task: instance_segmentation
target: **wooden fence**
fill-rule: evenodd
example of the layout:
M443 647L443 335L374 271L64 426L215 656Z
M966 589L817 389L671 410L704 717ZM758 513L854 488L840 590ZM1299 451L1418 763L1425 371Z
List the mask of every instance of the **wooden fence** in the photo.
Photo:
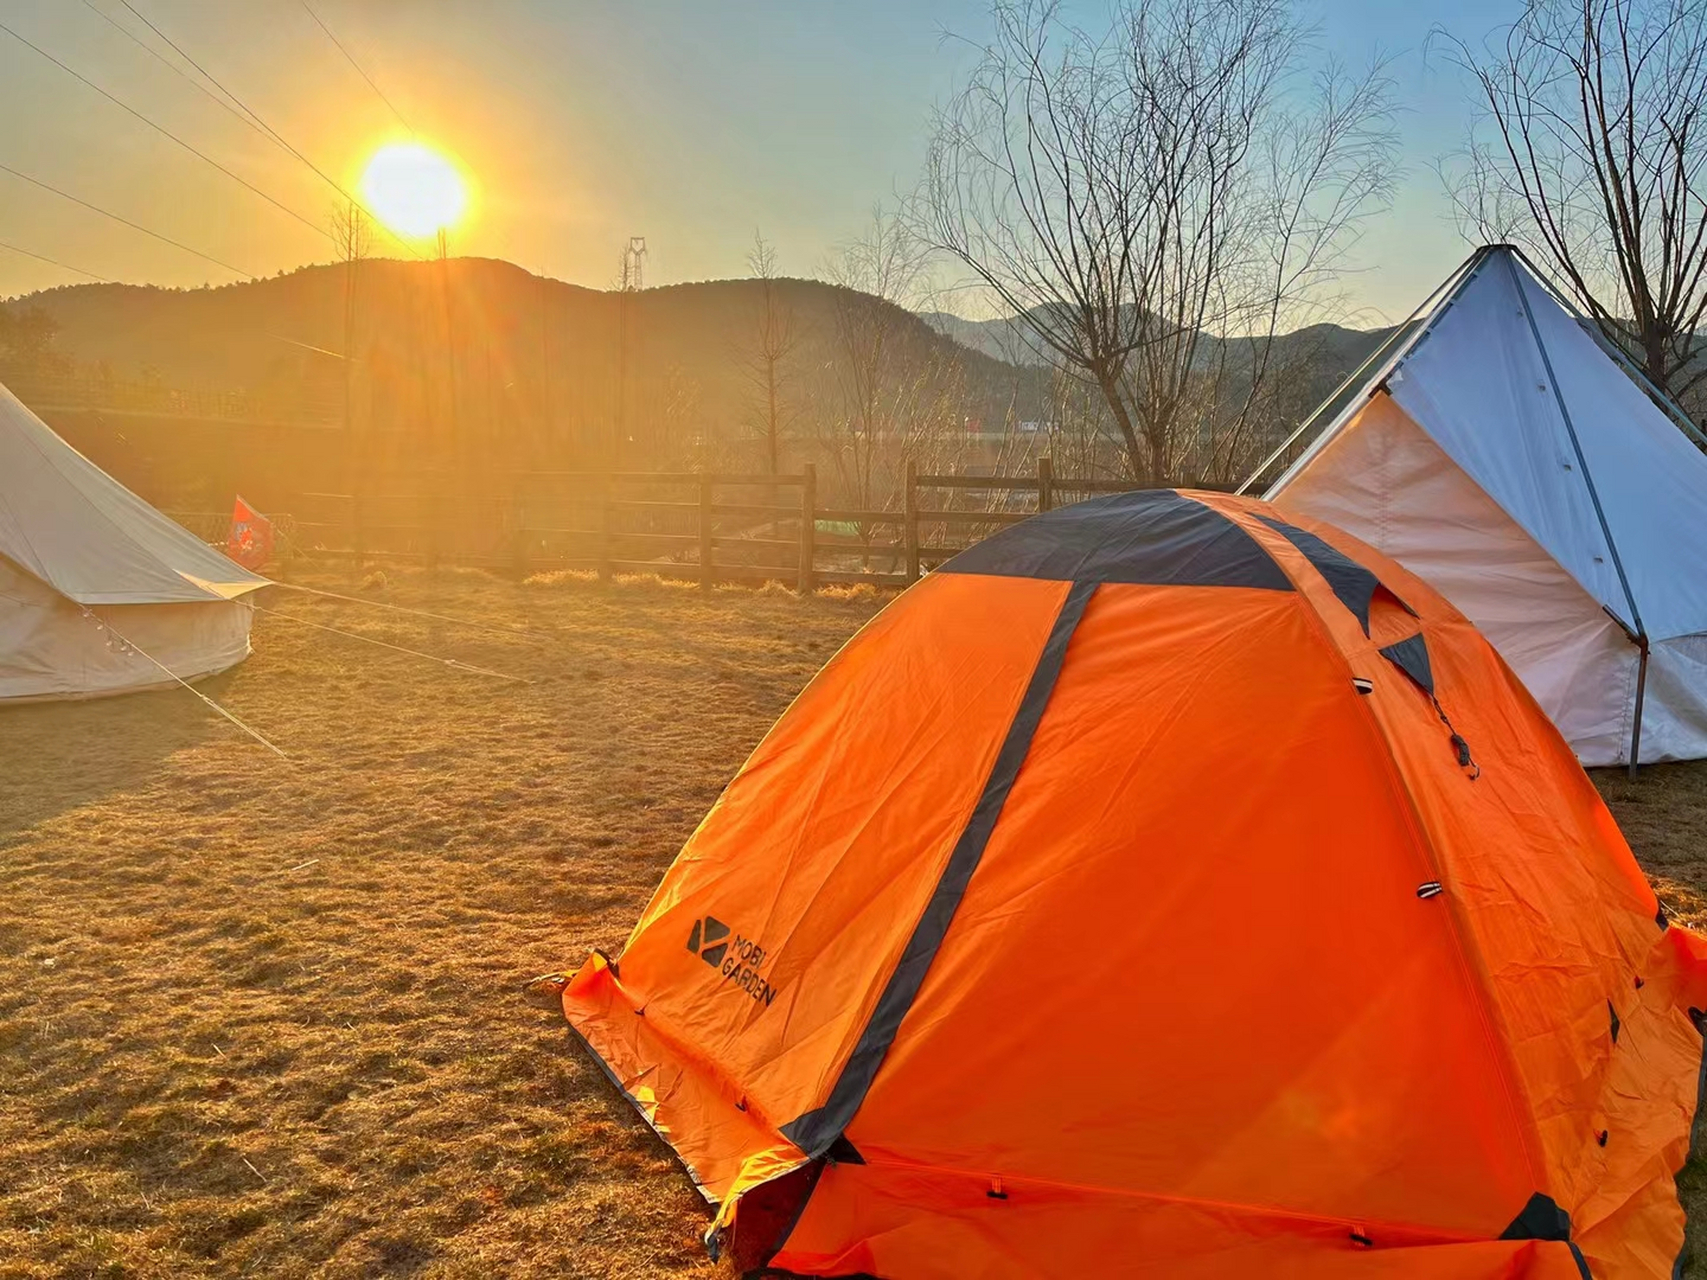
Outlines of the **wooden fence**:
M1041 511L1094 494L1126 491L1140 486L1127 481L1057 478L1045 456L1028 475L929 475L907 463L896 510L872 510L820 505L816 470L810 463L792 474L527 472L511 477L509 494L455 494L445 482L402 495L303 493L285 522L291 555L381 562L395 560L501 568L521 575L559 569L596 571L600 578L641 573L694 580L707 589L721 582L782 581L807 592L822 584L864 583L902 587L980 538ZM205 536L217 517L174 513Z

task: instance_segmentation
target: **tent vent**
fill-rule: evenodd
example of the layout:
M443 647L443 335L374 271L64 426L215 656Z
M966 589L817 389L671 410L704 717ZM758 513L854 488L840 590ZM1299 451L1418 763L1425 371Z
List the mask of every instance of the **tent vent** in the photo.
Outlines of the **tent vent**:
M1373 692L1373 681L1364 677L1354 677L1352 682L1357 692L1361 695L1367 696Z
M1429 881L1419 885L1415 895L1420 899L1428 899L1441 895L1444 891L1443 883L1437 881Z
M1371 1237L1359 1230L1354 1229L1349 1232L1349 1237L1354 1243L1367 1248L1373 1246L1374 1242Z
M1603 1130L1598 1132L1597 1137L1597 1144L1602 1147L1606 1147L1609 1137L1609 1131Z
M1608 1008L1610 1019L1610 1031L1612 1042L1617 1044L1621 1027L1621 1023L1614 1006L1608 1000Z
M986 1193L988 1198L1005 1201L1009 1198L1002 1179L998 1177L992 1177L991 1184Z

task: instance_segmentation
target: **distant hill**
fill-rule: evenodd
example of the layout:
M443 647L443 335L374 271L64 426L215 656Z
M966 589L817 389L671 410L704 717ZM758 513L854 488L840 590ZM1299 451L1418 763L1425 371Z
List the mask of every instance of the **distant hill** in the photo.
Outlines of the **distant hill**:
M507 262L470 258L444 264L377 259L362 263L355 277L354 325L345 339L345 268L320 264L268 279L195 290L104 284L63 287L0 303L14 317L41 310L57 329L46 369L90 380L239 396L257 421L351 423L349 465L363 469L573 469L590 467L759 469L763 395L755 363L762 284L754 279L687 283L629 293L595 290L537 276ZM793 279L774 282L797 339L780 367L785 466L812 456L856 485L871 446L845 436L857 396L872 395L879 424L928 419L937 441L1050 420L1050 373L1034 345L1012 320L972 321L937 311L918 315L833 284ZM1277 339L1281 397L1266 410L1280 430L1306 413L1388 333L1320 324ZM1032 434L1016 449L986 447L978 459L938 449L935 464L1022 466L1041 437ZM0 349L0 375L28 401L51 403L51 379L29 389ZM1226 342L1234 370L1249 364L1249 342L1209 338L1206 353ZM906 441L887 448L927 460L933 447L909 427ZM858 363L870 359L882 365L875 390ZM206 398L185 394L173 402L201 405Z
M571 465L590 448L612 446L657 465L710 449L735 450L755 433L761 401L753 366L761 285L752 279L681 284L629 293L599 291L536 276L505 261L460 258L445 264L375 259L360 264L350 366L354 418L382 432L420 430L423 423L442 420L452 384L461 425L510 440L554 465ZM39 307L58 325L53 347L84 375L252 394L300 415L342 418L345 375L344 267L324 264L257 281L189 291L102 283L46 290L4 304L16 313ZM954 390L970 420L1002 415L1032 375L950 341L907 311L817 280L781 280L774 286L798 337L782 368L784 415L795 434L814 431L813 417L837 412L839 370L849 359L848 315L883 328L886 381Z
M933 329L970 350L1007 363L1043 368L1050 363L1049 353L1020 320L1013 318L974 320L939 311L919 312L920 318ZM1387 328L1360 330L1329 324L1319 324L1277 336L1275 356L1283 361L1297 350L1319 350L1324 369L1348 372L1392 331ZM1221 340L1210 338L1210 350Z

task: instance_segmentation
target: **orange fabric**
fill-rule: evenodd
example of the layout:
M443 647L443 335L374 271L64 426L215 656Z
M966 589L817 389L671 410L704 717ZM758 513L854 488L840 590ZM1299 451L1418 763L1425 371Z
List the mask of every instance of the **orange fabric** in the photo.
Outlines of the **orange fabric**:
M816 677L754 753L688 842L623 948L620 980L602 963L584 966L564 994L571 1020L631 1093L643 1084L677 1151L712 1198L723 1202L788 1159L788 1143L763 1152L718 1139L728 1118L706 1119L720 1107L776 1129L818 1102L852 1047L878 995L875 976L892 968L987 775L1066 590L1065 584L1041 581L995 583L944 574L922 583L866 627ZM703 921L709 917L730 930L726 938L707 941ZM700 954L687 950L696 921L701 923ZM664 1053L671 1081L653 1080ZM763 1158L750 1178L741 1173L754 1154Z
M1668 1276L1683 1235L1671 1174L1684 1160L1703 1044L1685 1009L1707 1006L1707 943L1657 924L1655 899L1602 803L1561 739L1488 644L1429 587L1341 532L1293 520L1380 578L1368 631L1258 501L1191 494L1250 535L1296 589L1103 582L1089 599L988 839L869 1088L780 1239L758 1242L776 1266L809 1274L917 1277L1105 1272L1206 1280L1247 1276L1581 1280L1635 1280ZM738 1238L742 1194L810 1163L782 1130L827 1101L973 814L1069 591L1067 581L939 571L905 594L834 658L767 737L683 850L614 966L595 956L564 993L568 1019L689 1167ZM1570 1241L1499 1239L1535 1195L1570 1214ZM1438 703L1378 650L1413 635L1426 642Z

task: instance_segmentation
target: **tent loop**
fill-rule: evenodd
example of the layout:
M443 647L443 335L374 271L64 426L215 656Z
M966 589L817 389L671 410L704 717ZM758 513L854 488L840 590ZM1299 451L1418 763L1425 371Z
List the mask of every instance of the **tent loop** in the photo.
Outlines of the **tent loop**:
M1470 771L1469 776L1470 781L1476 781L1481 775L1481 766L1474 759L1468 742L1453 726L1449 718L1439 702L1438 698L1434 698L1433 702L1440 719L1450 732L1450 742L1456 754L1459 766Z

